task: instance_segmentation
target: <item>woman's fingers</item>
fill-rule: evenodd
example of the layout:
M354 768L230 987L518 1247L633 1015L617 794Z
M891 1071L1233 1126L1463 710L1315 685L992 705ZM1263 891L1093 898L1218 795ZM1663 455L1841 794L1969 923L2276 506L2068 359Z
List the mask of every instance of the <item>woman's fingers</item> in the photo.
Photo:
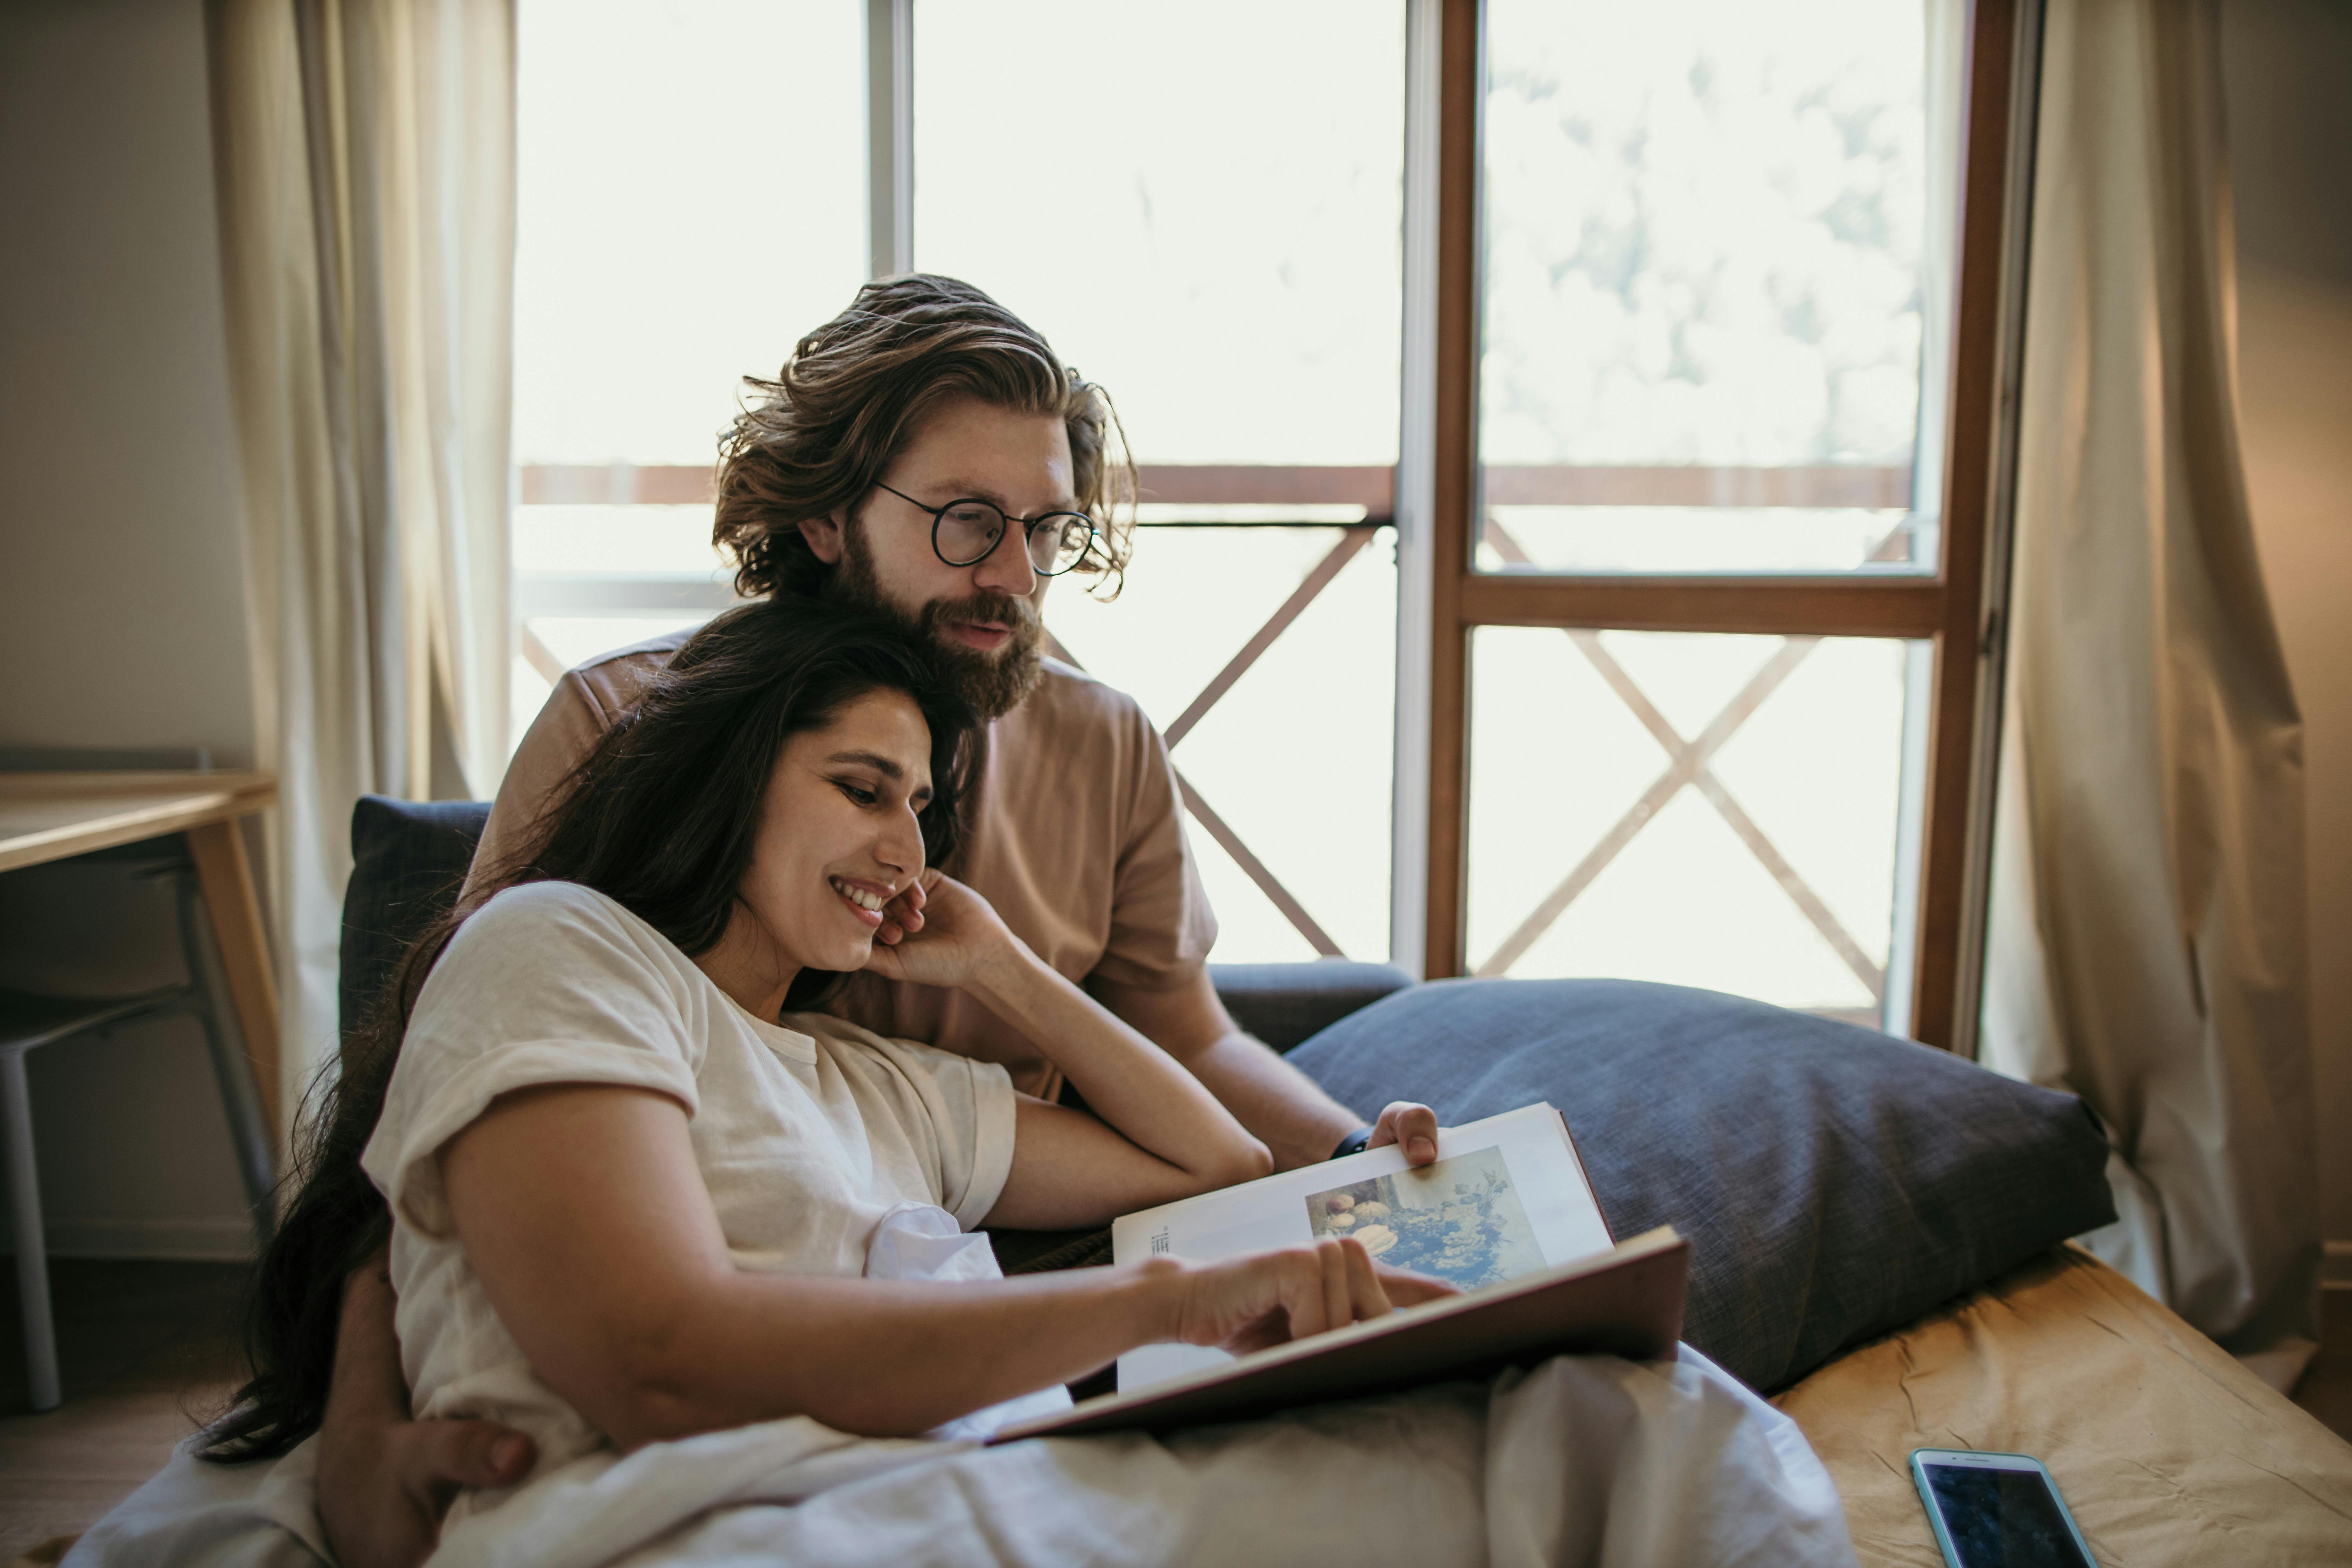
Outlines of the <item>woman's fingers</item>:
M894 945L908 936L920 931L925 926L924 908L927 900L924 884L919 877L884 907L884 923L876 933L877 942Z
M1394 1306L1410 1306L1461 1293L1458 1288L1444 1280L1374 1263L1371 1267L1380 1281L1385 1300Z
M1325 1238L1315 1245L1244 1258L1200 1268L1193 1277L1179 1337L1192 1343L1218 1344L1235 1353L1315 1335L1334 1328L1382 1316L1398 1308L1459 1293L1447 1282L1381 1266L1352 1238Z
M1356 1319L1349 1278L1349 1253L1362 1254L1361 1246L1346 1240L1325 1238L1317 1247L1324 1309L1323 1322L1326 1329L1348 1325Z
M1353 1320L1361 1321L1384 1315L1394 1309L1368 1251L1360 1243L1347 1239L1339 1242Z

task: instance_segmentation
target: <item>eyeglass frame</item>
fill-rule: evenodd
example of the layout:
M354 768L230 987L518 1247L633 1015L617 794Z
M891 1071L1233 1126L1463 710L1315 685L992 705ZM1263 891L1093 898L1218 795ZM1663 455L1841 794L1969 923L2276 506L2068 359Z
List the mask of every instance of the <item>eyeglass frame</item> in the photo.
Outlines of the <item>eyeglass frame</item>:
M1023 553L1035 575L1049 579L1072 572L1093 553L1101 531L1090 515L1078 510L1056 510L1032 519L1017 518L986 498L972 496L959 497L940 506L931 507L877 479L874 485L932 516L930 540L936 559L956 569L976 566L988 560L1008 537L1011 525L1017 522L1024 529ZM946 512L969 503L985 506L996 512L1007 526L999 531L995 539L977 557L959 563L948 557L940 544L939 532ZM1068 565L1050 572L1038 565L1027 547L1038 530L1055 519L1075 519L1087 524L1087 543Z

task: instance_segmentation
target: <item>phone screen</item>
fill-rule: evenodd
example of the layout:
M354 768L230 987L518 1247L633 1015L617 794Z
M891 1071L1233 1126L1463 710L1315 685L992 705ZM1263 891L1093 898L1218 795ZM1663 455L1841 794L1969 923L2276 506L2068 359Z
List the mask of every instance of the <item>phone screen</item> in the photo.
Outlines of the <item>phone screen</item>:
M1921 1463L1961 1568L2095 1568L2079 1551L2048 1482L2038 1470Z

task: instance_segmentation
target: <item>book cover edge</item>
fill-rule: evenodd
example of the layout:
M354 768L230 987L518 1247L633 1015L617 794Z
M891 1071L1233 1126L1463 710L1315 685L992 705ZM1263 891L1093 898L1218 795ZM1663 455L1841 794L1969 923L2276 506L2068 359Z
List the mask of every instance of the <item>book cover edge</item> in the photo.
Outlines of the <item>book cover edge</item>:
M1689 1247L1671 1225L1654 1227L1601 1251L1516 1280L1262 1350L1226 1363L1184 1374L1133 1391L1104 1394L1073 1406L1070 1410L1009 1427L987 1439L991 1445L1051 1435L1069 1425L1230 1381L1239 1381L1265 1369L1309 1359L1336 1348L1443 1319L1468 1315L1498 1301L1513 1299Z

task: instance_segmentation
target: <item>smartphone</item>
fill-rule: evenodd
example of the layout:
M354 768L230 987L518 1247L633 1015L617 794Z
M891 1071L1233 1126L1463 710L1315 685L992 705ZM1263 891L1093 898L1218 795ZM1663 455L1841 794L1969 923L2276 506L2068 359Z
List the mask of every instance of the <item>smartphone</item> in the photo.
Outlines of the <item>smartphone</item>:
M2046 1468L2039 1460L2022 1455L1924 1448L1911 1454L1911 1472L1948 1568L2097 1568L2093 1557Z

